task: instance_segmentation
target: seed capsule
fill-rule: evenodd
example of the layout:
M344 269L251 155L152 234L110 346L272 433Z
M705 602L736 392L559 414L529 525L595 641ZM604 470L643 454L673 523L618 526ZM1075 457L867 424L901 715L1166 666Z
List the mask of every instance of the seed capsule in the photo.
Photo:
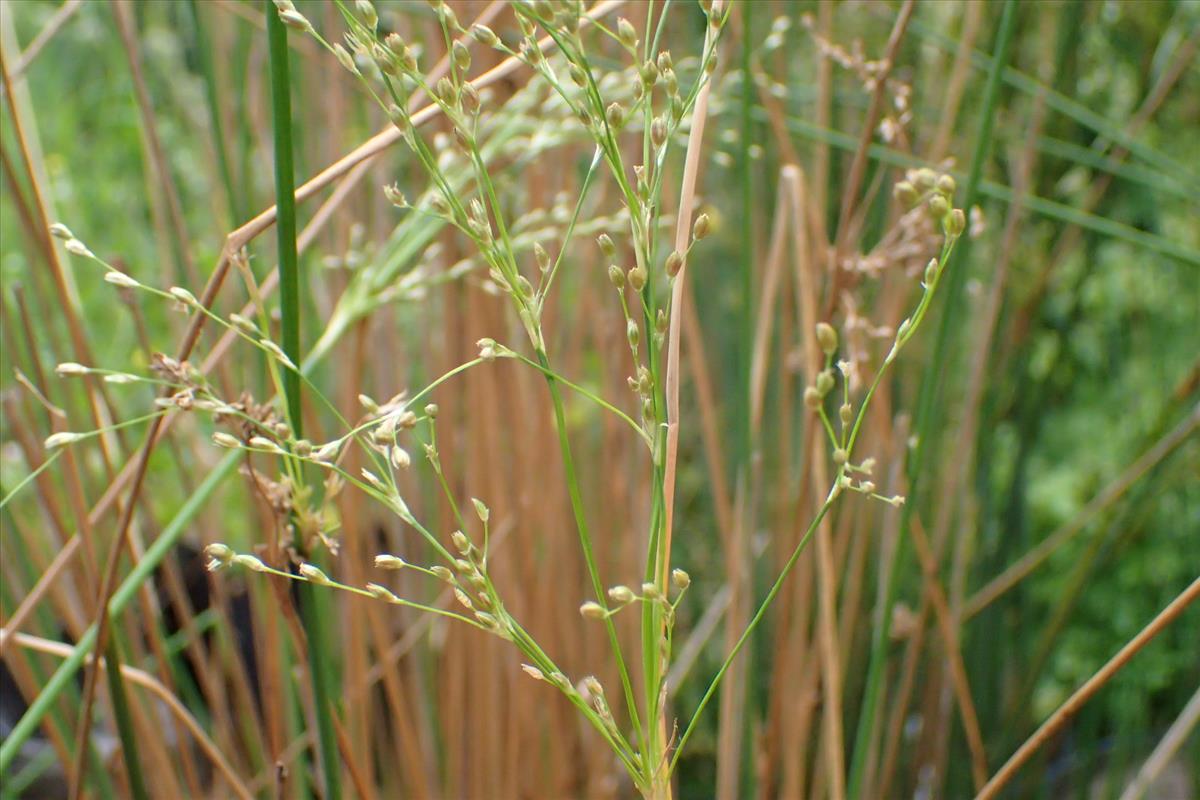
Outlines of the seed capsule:
M823 352L827 355L831 355L837 350L838 342L838 337L836 331L832 326L825 322L819 322L816 327L816 336L819 344Z

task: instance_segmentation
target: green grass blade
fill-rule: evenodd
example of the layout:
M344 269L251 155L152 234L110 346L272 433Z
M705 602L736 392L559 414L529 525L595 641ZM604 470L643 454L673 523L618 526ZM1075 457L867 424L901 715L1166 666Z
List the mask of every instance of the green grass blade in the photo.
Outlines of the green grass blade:
M154 572L177 542L221 483L234 472L241 459L240 452L230 452L218 464L205 480L188 499L139 561L130 574L111 596L108 612L115 616L120 614L136 596L142 584L151 579ZM69 656L58 668L0 746L0 775L5 774L11 767L21 747L35 731L45 716L52 708L63 691L72 685L75 676L96 644L97 630L93 624L81 637Z
M275 180L282 331L282 348L295 365L302 363L299 329L300 295L296 231L293 140L290 100L287 31L273 2L265 0L268 36L275 154ZM331 657L334 651L325 619L328 609L319 594L319 587L303 584L298 586L300 616L308 641L307 648L311 672L318 741L326 799L337 800L340 796L340 763L333 717L336 693L336 681ZM283 388L289 421L296 437L302 437L301 375L295 369L286 369L283 376Z
M883 610L873 631L863 702L856 731L848 789L848 797L862 797L868 766L868 752L880 700L887 656L891 618L890 609L895 589L894 578L905 550L905 533L915 504L924 455L930 436L940 370L930 369L922 382L917 413L917 446L911 460L909 496L911 501L904 506L901 522L901 535L895 556L884 569ZM984 163L989 155L1000 85L1001 67L1007 62L1016 20L1016 0L1006 0L994 46L995 54L984 90L979 129L961 205L969 209L979 192ZM954 328L965 282L964 260L970 244L970 237L964 237L944 268L948 271L945 306L931 363L942 364L950 345L950 333Z

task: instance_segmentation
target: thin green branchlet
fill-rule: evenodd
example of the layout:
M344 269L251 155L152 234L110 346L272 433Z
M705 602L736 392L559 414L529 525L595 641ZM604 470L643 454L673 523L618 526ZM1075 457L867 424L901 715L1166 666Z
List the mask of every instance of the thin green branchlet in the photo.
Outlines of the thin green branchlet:
M816 338L825 358L825 366L812 386L806 387L804 394L805 406L819 417L827 437L836 471L825 499L749 623L721 665L680 738L671 762L673 768L706 707L729 668L764 617L815 531L845 491L853 491L896 507L906 502L902 495L886 496L877 493L875 483L870 480L875 462L871 457L855 463L854 450L862 424L878 385L903 348L912 338L927 314L946 265L965 227L964 211L951 207L955 187L949 175L938 176L932 170L922 169L896 186L896 197L911 208L923 207L941 227L943 241L940 255L928 263L923 276L921 297L915 310L898 326L889 350L877 370L856 412L851 405L848 363L838 362L837 373L830 369L839 346L836 330L826 322L816 324ZM825 411L826 398L834 389L836 374L842 375L843 401L839 409L840 431L836 432ZM916 191L914 183L924 188Z

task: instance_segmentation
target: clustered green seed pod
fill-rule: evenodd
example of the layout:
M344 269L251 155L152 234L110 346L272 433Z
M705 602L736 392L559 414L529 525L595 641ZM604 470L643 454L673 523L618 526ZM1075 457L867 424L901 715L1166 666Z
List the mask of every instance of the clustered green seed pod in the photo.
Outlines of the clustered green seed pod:
M827 356L832 355L836 352L838 345L838 337L834 328L829 324L825 322L819 322L816 327L816 336L820 347Z
M627 604L635 600L636 596L632 590L628 587L623 585L619 585L609 589L607 593L610 599L614 602L623 604Z
M611 283L619 290L624 288L626 281L624 272L620 267L615 264L610 264L608 268L608 276Z
M568 73L573 83L580 88L587 87L587 76L584 70L577 64L573 62L568 66Z
M586 601L580 607L580 614L587 619L599 620L603 619L607 616L607 612L599 603L592 601Z
M911 182L907 181L901 181L894 186L893 191L893 196L907 208L911 208L915 206L920 198L919 192Z
M606 233L602 233L597 238L597 243L604 255L608 258L614 258L616 251L615 246L610 236Z
M620 128L625 120L625 112L620 103L612 102L606 109L606 118L610 127L615 128Z
M660 115L652 120L651 131L651 141L657 147L661 147L666 141L668 132L665 120Z
M673 278L679 273L683 265L683 256L677 251L673 251L667 258L665 264L665 270L668 277Z
M499 38L488 26L481 24L475 24L471 30L472 37L479 43L489 47L495 47L499 42Z
M636 30L630 21L621 17L618 21L618 38L625 47L630 49L635 48L638 42Z
M938 174L928 167L917 170L912 179L917 188L924 193L933 190L936 184Z
M815 388L822 398L825 396L834 388L835 380L831 370L825 370L818 374Z
M966 226L966 219L964 211L956 208L952 210L948 216L943 219L943 228L946 235L952 237L960 236L965 230Z
M452 543L459 552L465 555L471 550L471 544L469 540L463 532L456 530L451 535Z
M928 208L931 215L935 220L943 220L950 212L950 205L947 199L941 194L935 194L928 200Z
M641 291L644 287L648 277L646 268L639 265L629 270L628 275L629 285L636 291Z
M931 286L936 279L938 272L939 266L936 259L931 259L928 264L924 272L924 282L926 286Z
M456 40L452 46L451 52L454 64L458 70L465 72L470 69L471 61L470 51L462 41Z

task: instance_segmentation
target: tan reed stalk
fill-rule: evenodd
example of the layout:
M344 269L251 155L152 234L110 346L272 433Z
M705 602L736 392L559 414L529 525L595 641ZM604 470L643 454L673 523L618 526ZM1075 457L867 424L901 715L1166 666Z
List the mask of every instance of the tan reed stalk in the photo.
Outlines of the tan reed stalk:
M988 800L997 796L1035 752L1057 734L1086 703L1119 671L1156 636L1184 612L1190 604L1200 597L1200 577L1186 588L1100 669L1071 695L1017 750L978 793L975 800Z

